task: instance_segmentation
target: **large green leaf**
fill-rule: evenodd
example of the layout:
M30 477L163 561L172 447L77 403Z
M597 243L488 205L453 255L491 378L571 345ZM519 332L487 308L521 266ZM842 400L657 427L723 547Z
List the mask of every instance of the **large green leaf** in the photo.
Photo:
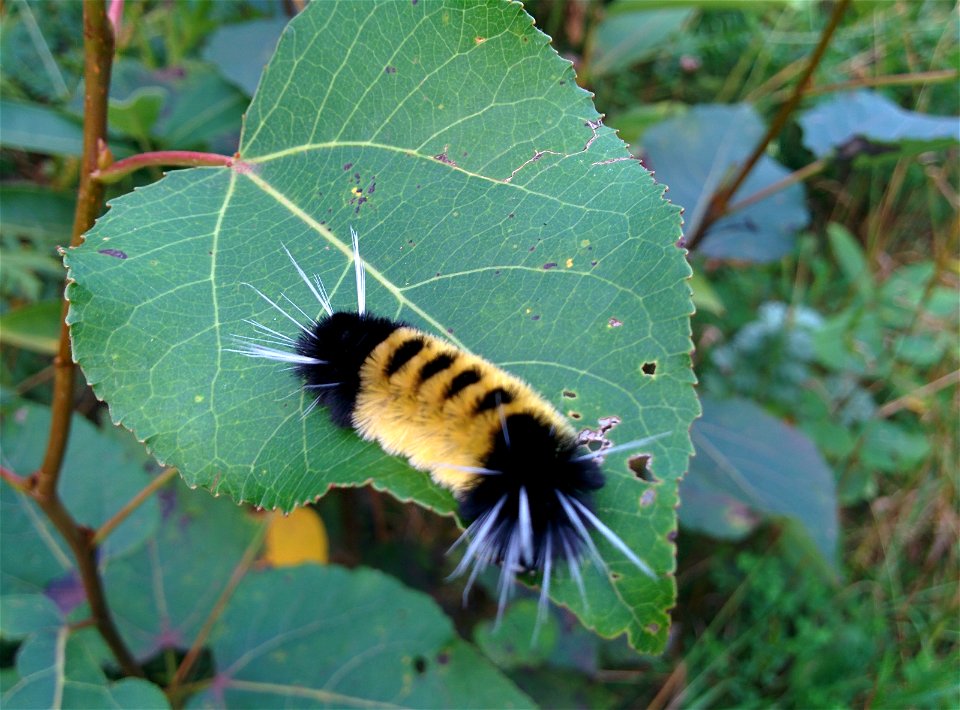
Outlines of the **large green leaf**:
M80 417L73 422L60 482L60 492L74 518L81 524L96 529L108 520L151 481L144 465L149 460L144 453L125 449L122 444ZM40 590L73 569L73 559L65 542L29 496L4 485L0 487L0 556L3 560L0 582L4 594ZM38 468L42 460L50 423L50 412L47 407L27 402L17 402L0 412L0 422L3 432L3 464L25 477ZM100 553L102 564L131 552L152 536L159 522L159 507L155 499L149 499L136 509L105 541Z
M179 484L175 494L167 498L167 513L158 535L137 553L109 565L104 582L119 629L134 655L141 660L172 648L187 649L213 614L214 622L208 644L213 672L206 688L191 701L216 707L367 706L378 701L406 707L441 706L528 707L531 702L471 646L458 638L451 624L432 599L379 572L310 565L266 571L244 570L241 560L252 545L257 547L266 519L204 493L192 494ZM24 607L18 627L35 627L47 622L49 615L31 599L10 598ZM224 610L216 604L233 575L244 573Z
M626 453L607 459L608 483L596 500L599 515L664 577L649 581L610 547L602 547L614 584L599 574L587 575L590 612L583 609L570 579L558 578L553 597L576 608L589 624L608 636L627 630L636 646L657 651L665 641L674 586L671 579L677 479L687 467L689 424L697 412L689 356L689 268L679 248L679 211L663 200L662 191L600 120L586 93L576 86L571 65L557 56L517 3L420 2L311 4L286 29L249 110L235 166L180 171L118 200L68 259L74 353L98 395L110 402L112 418L133 430L162 461L177 465L189 483L262 506L289 508L319 496L331 485L372 485L445 514L454 511L453 497L398 459L330 424L322 413L300 418L306 403L283 368L228 352L232 334L250 334L247 317L289 331L293 327L243 284L250 283L274 296L281 291L308 309L311 297L280 249L283 243L328 285L335 308L354 308L348 229L356 227L368 270L368 306L383 315L402 318L489 358L528 380L579 425L596 428L602 416L619 419L609 436L617 443L668 432L649 447L656 483L641 481L626 466Z
M140 679L128 679L112 684L104 674L103 667L111 663L109 652L94 628L75 628L49 598L39 594L0 596L0 634L5 642L22 641L16 650L16 674L2 690L0 701L5 707L18 708L44 707L65 708L112 707L165 708L169 706L162 692L157 686Z
M960 124L955 116L936 116L905 110L879 92L862 89L854 92L832 95L798 117L798 121L803 131L803 139L805 146L819 158L837 151L846 157L861 157L866 161L876 154L882 157L891 151L894 157L948 147L960 141ZM884 145L898 144L898 149L893 151L867 150L869 146L855 145L855 139L859 137L869 142Z
M346 570L335 566L304 565L292 569L253 573L244 579L215 630L211 647L218 673L198 700L211 707L371 707L383 703L391 707L530 707L533 703L472 646L458 638L452 625L429 596L403 587L397 580L371 569Z
M684 504L681 510L681 522L687 527L726 539L738 539L750 532L763 516L792 518L802 526L825 560L837 567L838 506L833 473L815 446L802 432L783 423L747 399L714 400L704 397L703 417L695 423L692 436L698 452L681 487Z

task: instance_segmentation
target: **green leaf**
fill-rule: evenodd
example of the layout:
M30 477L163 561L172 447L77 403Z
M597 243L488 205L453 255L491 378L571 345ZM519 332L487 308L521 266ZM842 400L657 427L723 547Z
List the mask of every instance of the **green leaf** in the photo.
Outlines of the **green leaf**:
M63 616L53 601L49 598L41 594L11 594L0 597L0 636L9 639L22 638L36 631L59 626L63 623Z
M714 105L695 106L682 116L669 119L647 130L641 139L646 164L656 172L657 179L668 185L670 200L684 207L685 233L689 234L702 220L711 197L749 155L766 130L751 106L743 104L734 106ZM719 220L711 227L697 252L706 256L742 261L770 262L780 258L793 250L796 232L810 222L803 187L793 184ZM787 169L768 156L762 156L731 201L732 205L780 181L790 173Z
M40 275L54 276L62 279L63 269L56 259L50 256L23 248L8 249L0 247L0 293L21 295L28 300L36 300L40 297L43 285Z
M139 140L143 141L148 139L151 131L159 116L166 97L166 92L160 88L146 87L137 90L124 100L111 99L109 103L109 125L118 131Z
M477 646L498 666L505 669L542 665L549 659L557 644L559 632L557 623L552 614L548 614L542 624L537 629L538 605L535 600L525 599L516 602L507 610L499 624L490 620L479 624L475 631L474 636Z
M631 9L629 2L625 3L615 2L607 6L606 17L597 25L591 41L592 50L589 57L591 74L598 76L615 73L649 57L660 48L670 42L673 36L681 30L693 13L693 9Z
M52 255L55 245L67 245L70 241L76 198L74 194L56 191L28 184L12 184L2 183L0 187L0 201L2 201L3 217L0 227L0 234L16 237L24 237L34 242L38 248L49 248Z
M74 631L64 622L59 627L39 631L29 636L17 651L16 666L20 679L6 690L1 700L4 707L18 708L39 707L74 708L165 708L169 706L161 689L145 680L127 679L110 684L101 668L112 661L110 655L94 627Z
M4 90L8 90L10 84L30 96L46 103L65 99L70 93L82 68L82 10L73 3L39 3L19 0L5 4L2 27L0 27L0 65L5 83Z
M0 634L6 639L25 639L16 651L16 673L2 684L2 701L4 707L113 707L168 708L162 690L144 680L125 680L115 684L109 683L102 669L113 661L95 628L74 630L52 600L40 594L0 596Z
M55 355L58 348L61 312L61 301L46 301L25 306L0 315L0 344L9 347L17 347L45 354Z
M836 567L837 560L838 512L833 473L809 439L801 432L782 423L748 400L734 399L719 401L703 398L703 417L695 422L692 435L697 451L689 473L681 485L682 500L681 521L684 525L721 537L737 538L745 534L756 521L756 514L768 516L787 516L800 522L825 559Z
M221 26L210 36L202 55L204 59L216 65L224 76L242 89L250 96L254 94L263 71L275 48L281 32L287 23L284 18L268 18Z
M642 104L631 106L620 112L612 113L606 120L607 124L616 128L620 137L628 144L634 145L641 141L643 135L647 129L667 119L682 115L687 111L687 105L679 102L671 101L662 101L650 104Z
M122 106L139 97L164 96L162 108L154 121L146 122L137 113L127 119L136 129L146 124L150 138L163 147L180 150L205 148L231 152L235 149L235 140L240 130L242 115L248 104L247 97L222 77L213 67L199 62L189 61L168 70L150 70L141 62L128 58L121 58L113 67L110 96L112 106ZM70 106L75 115L82 116L82 93ZM149 102L144 108L152 108Z
M120 631L135 656L142 659L153 655L163 648L188 648L212 609L220 593L257 533L259 526L249 513L225 500L216 500L204 493L191 494L180 484L160 528L144 548L110 565L104 573L104 585ZM148 588L144 587L143 580L157 580Z
M227 351L235 334L250 334L249 318L288 331L293 328L243 283L316 309L281 249L281 243L328 285L335 308L354 308L349 227L359 230L371 310L403 319L485 356L530 382L580 427L596 428L602 416L620 420L610 436L619 443L668 432L649 447L657 483L647 485L628 470L625 453L607 459L608 484L596 497L599 516L663 576L649 581L606 543L601 550L615 577L588 573L591 612L584 610L571 579L560 577L553 594L606 636L628 631L637 647L658 651L665 641L671 604L676 481L687 467L689 423L698 411L690 365L688 265L677 246L679 211L662 200L662 190L603 125L567 61L560 59L516 3L434 2L416 4L355 2L312 4L286 30L249 110L236 166L174 172L160 182L117 200L80 247L67 256L74 353L97 394L109 402L113 419L134 430L160 460L177 465L187 481L241 501L287 509L320 496L332 485L371 485L444 514L455 510L452 496L403 462L331 424L322 412L302 419L305 402L289 372Z
M211 647L218 671L209 688L196 699L201 703L219 707L247 707L306 706L355 707L381 703L405 707L532 707L532 702L470 645L460 640L449 621L429 596L406 588L393 578L369 569L346 570L335 566L306 565L294 568L253 573L243 579L212 636Z
M74 417L60 482L60 492L70 511L79 523L95 529L104 523L151 481L145 469L146 457L136 456L81 417ZM4 592L37 590L72 567L73 562L65 543L31 500L4 484L2 488L3 516L0 543L3 558L2 583ZM27 475L38 468L42 460L50 425L49 408L23 402L6 408L0 415L4 436L4 464L20 475ZM156 499L149 499L139 507L106 539L101 551L101 560L115 558L134 549L152 535L158 522L159 514Z
M853 92L831 96L800 116L798 120L803 131L803 142L818 158L852 147L852 141L859 137L874 143L899 145L899 150L893 151L895 157L953 145L960 141L960 130L956 116L932 116L903 109L879 93L871 90L860 90ZM871 151L851 153L869 158Z
M842 225L830 222L827 226L827 233L832 251L843 274L849 283L854 286L861 296L868 299L872 297L873 287L871 275L863 250L852 234Z
M14 148L44 154L78 156L82 154L82 126L67 116L51 108L38 104L2 99L0 103L0 144L5 148Z

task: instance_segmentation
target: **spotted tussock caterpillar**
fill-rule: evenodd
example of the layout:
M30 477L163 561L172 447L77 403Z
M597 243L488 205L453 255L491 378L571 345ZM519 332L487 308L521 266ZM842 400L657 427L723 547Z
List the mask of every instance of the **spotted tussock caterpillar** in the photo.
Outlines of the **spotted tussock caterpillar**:
M253 336L236 335L237 347L230 352L289 364L312 399L302 416L323 405L336 425L355 429L362 438L377 442L388 453L405 457L413 467L430 473L434 481L452 491L460 504L461 515L468 527L450 550L467 545L452 577L468 574L464 600L479 574L490 565L500 565L498 620L511 596L515 575L527 572L542 572L538 622L544 616L555 563L565 563L588 607L580 566L587 553L600 570L607 570L588 531L596 530L643 573L655 578L653 570L593 513L590 494L605 484L599 460L616 451L641 448L666 433L596 451L585 450L568 421L526 383L483 359L434 336L400 322L365 312L365 273L355 230L351 229L358 302L357 312L335 311L319 276L310 279L285 246L283 250L324 311L315 319L281 293L281 297L307 322L303 323L253 285L246 284L299 329L296 338L252 320L245 321L258 332Z

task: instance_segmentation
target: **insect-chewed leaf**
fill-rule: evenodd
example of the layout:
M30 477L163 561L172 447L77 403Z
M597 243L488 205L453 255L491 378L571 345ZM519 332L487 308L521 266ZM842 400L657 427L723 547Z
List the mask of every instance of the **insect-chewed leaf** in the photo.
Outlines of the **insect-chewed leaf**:
M585 569L589 609L583 608L570 577L558 576L550 596L576 610L590 626L609 636L628 631L635 647L653 651L663 647L674 593L672 569L677 480L688 464L690 423L698 411L690 366L688 267L681 249L679 212L611 130L604 127L586 92L577 87L571 64L558 56L517 3L425 0L416 3L330 2L310 4L285 31L246 117L238 158L232 167L184 170L117 200L80 247L67 254L74 354L97 393L109 402L113 419L132 429L162 461L178 466L189 483L265 507L289 508L320 495L331 485L372 485L445 514L454 511L454 499L424 475L316 414L301 419L305 403L294 379L274 362L256 361L228 351L233 336L248 334L248 318L292 336L295 328L244 283L320 312L314 296L290 266L283 244L328 286L334 309L352 309L356 304L349 229L358 230L366 270L368 310L402 319L469 349L527 380L579 428L618 421L607 434L616 444L670 431L648 447L654 484L641 480L626 467L627 452L606 460L607 484L595 499L598 516L661 575L651 581L603 539L597 542L614 580Z

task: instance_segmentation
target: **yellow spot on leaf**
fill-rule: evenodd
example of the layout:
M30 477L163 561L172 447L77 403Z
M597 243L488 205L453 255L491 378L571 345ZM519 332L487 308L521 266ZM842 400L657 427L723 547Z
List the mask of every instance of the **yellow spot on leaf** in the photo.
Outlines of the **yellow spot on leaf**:
M298 508L288 515L277 512L271 514L266 535L266 551L264 555L264 561L274 567L294 566L310 562L324 564L328 562L329 554L329 546L327 534L321 518L312 509Z
M572 268L574 263L572 258L568 258L565 263L566 268Z
M358 196L362 195L362 189L356 186L351 189L352 194L356 196Z
M477 45L481 44L488 40L484 37L477 36L474 40Z
M199 394L194 396L194 402L198 404L204 401L205 397Z

